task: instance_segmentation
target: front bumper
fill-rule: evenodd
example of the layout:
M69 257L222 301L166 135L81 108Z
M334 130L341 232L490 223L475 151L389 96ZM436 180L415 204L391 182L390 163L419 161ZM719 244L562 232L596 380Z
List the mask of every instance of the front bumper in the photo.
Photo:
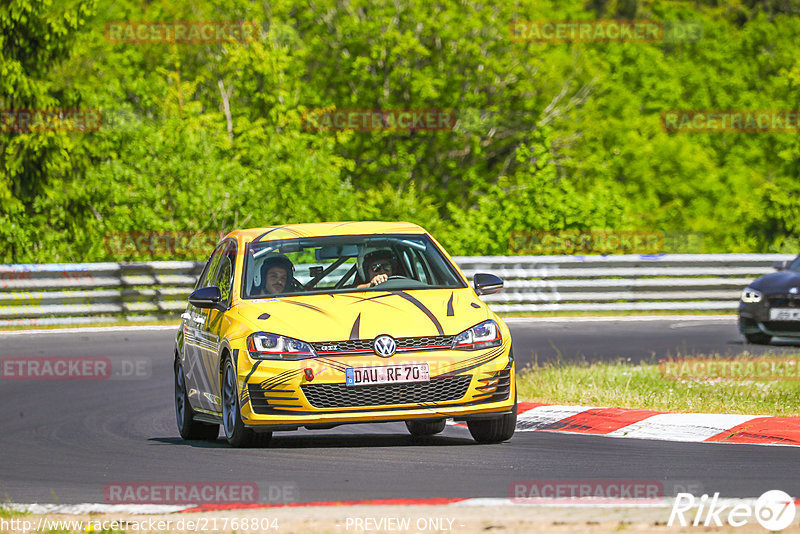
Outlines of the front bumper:
M351 423L403 421L413 419L452 418L458 419L491 417L509 413L515 405L515 369L510 343L498 347L476 351L434 351L406 353L385 359L374 356L322 357L294 362L251 359L246 350L239 352L240 409L244 425L257 430L292 430L302 426L313 428L326 428ZM352 386L345 385L345 372L348 367L368 367L428 362L430 382ZM314 375L310 381L306 374L308 368Z
M754 303L746 303L740 302L738 313L738 324L739 330L743 335L760 333L776 337L781 337L800 338L800 321L779 321L770 319L770 313L771 305L765 297L765 301Z

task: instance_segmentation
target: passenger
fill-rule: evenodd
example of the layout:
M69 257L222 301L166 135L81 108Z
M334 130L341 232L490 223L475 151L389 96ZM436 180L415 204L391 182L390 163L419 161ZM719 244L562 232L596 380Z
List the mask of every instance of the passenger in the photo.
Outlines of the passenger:
M398 263L393 251L386 249L381 249L365 253L363 259L360 264L360 273L363 280L370 280L355 287L359 288L369 288L387 281L392 276L398 274Z
M293 289L294 285L294 277L293 279L294 268L292 262L285 256L281 254L268 257L263 262L261 268L261 280L264 292L271 295L284 293Z

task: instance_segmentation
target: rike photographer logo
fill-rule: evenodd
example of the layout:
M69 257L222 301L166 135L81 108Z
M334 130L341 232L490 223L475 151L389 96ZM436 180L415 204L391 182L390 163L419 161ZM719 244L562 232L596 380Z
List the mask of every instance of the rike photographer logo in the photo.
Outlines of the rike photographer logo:
M796 515L796 507L794 499L786 493L780 490L770 490L761 495L753 505L745 501L720 499L718 491L711 497L705 494L698 498L689 493L680 493L676 496L667 525L671 528L676 520L680 526L713 526L722 527L725 520L730 526L737 527L742 526L754 519L763 527L771 531L779 531L785 529L793 523Z

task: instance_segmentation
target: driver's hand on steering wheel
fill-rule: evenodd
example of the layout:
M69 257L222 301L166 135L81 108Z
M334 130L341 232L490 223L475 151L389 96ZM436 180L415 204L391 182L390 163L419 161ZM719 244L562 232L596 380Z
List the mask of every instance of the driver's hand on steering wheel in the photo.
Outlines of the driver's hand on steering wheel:
M379 274L372 278L370 282L369 287L373 287L379 284L386 282L389 278L390 277L386 274L381 273L383 274Z

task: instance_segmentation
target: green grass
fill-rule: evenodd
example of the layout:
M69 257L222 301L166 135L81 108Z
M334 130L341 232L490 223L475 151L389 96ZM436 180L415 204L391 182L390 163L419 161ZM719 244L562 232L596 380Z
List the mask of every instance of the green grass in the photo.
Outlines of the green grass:
M519 370L517 381L519 400L557 404L646 409L675 412L730 413L783 416L800 416L800 380L759 381L747 380L677 380L664 378L658 365L633 365L622 363L593 363L589 364L551 364ZM772 356L776 358L796 358L800 356Z
M21 516L30 515L30 512L24 511L17 511L0 504L0 518L9 518Z

